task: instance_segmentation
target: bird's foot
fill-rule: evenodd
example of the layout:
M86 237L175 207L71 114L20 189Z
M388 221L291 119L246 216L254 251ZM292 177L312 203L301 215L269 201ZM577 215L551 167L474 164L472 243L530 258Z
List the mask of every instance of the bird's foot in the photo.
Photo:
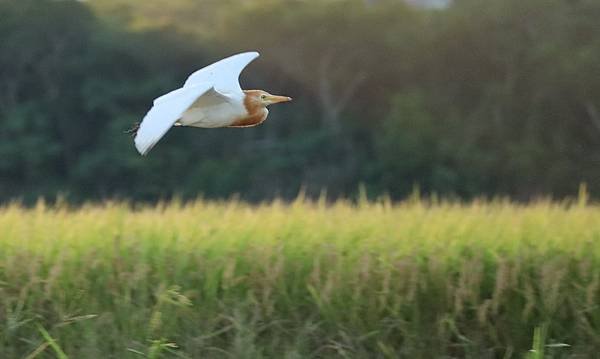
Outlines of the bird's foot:
M135 137L136 136L138 131L140 127L140 122L137 122L132 126L133 127L127 130L123 132L131 135L131 137Z

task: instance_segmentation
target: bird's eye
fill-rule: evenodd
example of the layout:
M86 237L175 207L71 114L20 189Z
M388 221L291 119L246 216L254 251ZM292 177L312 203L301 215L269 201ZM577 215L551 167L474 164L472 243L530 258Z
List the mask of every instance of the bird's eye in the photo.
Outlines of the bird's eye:
M263 100L267 98L267 96L263 94L262 96L261 94L261 99L263 99Z

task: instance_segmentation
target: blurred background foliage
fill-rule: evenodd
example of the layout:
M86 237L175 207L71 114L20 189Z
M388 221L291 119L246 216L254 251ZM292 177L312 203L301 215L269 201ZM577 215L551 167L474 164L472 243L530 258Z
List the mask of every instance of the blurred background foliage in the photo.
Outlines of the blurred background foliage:
M505 195L524 200L540 196L562 197L575 194L580 183L586 182L592 194L600 193L600 27L600 3L596 0L455 0L450 6L433 8L410 5L400 0L294 1L275 0L173 1L93 0L86 1L0 0L0 199L20 198L26 201L62 194L72 201L114 198L153 200L174 196L224 198L237 194L250 201L279 197L292 198L303 188L308 195L352 196L362 183L370 196L387 194L400 199L418 185L422 192L463 197ZM147 157L139 157L124 130L143 117L154 98L179 86L192 71L230 54L255 49L263 54L241 77L242 86L293 96L295 102L273 108L268 123L252 129L173 129Z

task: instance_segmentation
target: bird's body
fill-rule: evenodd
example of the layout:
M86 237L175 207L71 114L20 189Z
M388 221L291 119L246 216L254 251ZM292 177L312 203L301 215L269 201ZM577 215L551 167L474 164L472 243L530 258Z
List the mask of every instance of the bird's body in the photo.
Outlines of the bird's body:
M230 127L249 127L258 125L266 119L268 114L267 105L292 100L288 97L271 95L261 90L242 90L239 85L238 78L244 67L259 55L254 52L235 55L208 66L194 73L188 78L183 87L175 90L154 100L153 106L144 118L135 135L135 146L143 156L156 144L173 125L207 128Z
M222 96L216 93L210 93L214 91L210 91L201 97L184 112L181 118L178 122L180 125L205 128L212 128L225 127L234 123L236 119L248 116L247 110L244 105L244 96Z

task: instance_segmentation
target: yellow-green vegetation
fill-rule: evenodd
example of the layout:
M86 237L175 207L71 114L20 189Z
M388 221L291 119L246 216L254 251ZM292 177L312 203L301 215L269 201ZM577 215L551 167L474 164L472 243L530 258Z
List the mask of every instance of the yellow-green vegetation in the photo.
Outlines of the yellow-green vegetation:
M600 207L582 201L570 203L541 202L523 205L502 201L462 203L414 200L394 204L388 201L327 203L298 200L292 203L277 202L253 206L239 201L171 203L140 207L117 202L71 208L65 205L25 207L15 204L0 208L0 353L2 358L160 358L431 358L452 357L489 358L594 357L600 350Z

